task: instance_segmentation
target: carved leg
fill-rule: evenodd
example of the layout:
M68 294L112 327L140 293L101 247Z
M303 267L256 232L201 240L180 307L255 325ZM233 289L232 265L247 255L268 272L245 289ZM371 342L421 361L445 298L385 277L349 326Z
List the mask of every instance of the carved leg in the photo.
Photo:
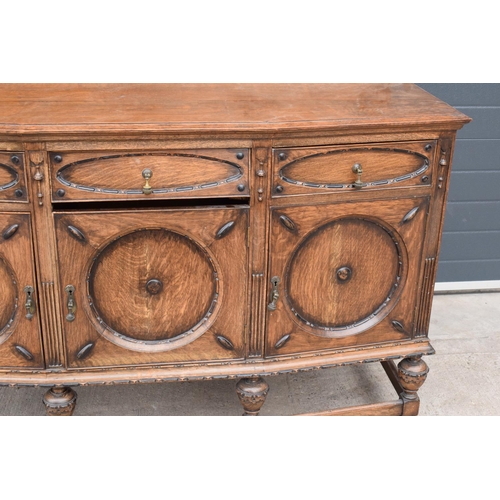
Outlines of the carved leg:
M261 408L264 403L269 390L269 386L265 380L259 376L247 378L241 379L237 384L236 391L240 401L244 409L244 413L243 416L257 416Z
M404 405L403 415L417 415L419 408L419 399L417 393L418 389L422 386L426 379L429 369L426 363L421 358L421 356L413 356L415 357L404 358L398 365L398 375L400 383L404 390L401 396L405 404Z
M75 408L77 395L70 387L56 386L47 391L43 398L43 402L46 408L46 412L48 416L71 416Z

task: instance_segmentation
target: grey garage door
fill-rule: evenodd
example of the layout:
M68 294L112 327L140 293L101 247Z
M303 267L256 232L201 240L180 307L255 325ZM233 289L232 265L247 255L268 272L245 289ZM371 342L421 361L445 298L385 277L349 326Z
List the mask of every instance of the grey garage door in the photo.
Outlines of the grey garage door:
M439 263L437 282L500 280L500 84L417 84L427 91L470 116L474 120L458 132Z

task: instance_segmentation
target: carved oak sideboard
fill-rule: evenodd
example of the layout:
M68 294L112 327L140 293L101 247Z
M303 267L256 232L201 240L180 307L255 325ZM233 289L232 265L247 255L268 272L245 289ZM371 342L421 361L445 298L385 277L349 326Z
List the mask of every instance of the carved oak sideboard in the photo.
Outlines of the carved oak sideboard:
M368 362L381 362L397 394L393 401L326 411L322 414L411 415L419 413L417 392L429 371L422 357L434 352L428 340L429 319L456 131L471 119L412 84L107 85L0 85L0 381L1 385L48 387L43 401L49 415L71 415L75 407L77 385L223 379L237 379L236 391L247 415L257 415L268 393L267 376Z

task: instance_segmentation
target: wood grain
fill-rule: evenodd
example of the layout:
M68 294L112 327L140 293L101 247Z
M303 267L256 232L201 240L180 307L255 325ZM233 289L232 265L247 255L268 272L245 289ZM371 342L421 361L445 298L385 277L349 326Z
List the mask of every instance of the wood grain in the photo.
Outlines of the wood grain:
M9 322L13 321L18 303L18 294L19 292L14 273L8 264L0 254L0 340L4 333L9 327Z
M52 198L54 202L93 200L115 200L167 198L182 198L212 196L240 196L248 195L248 171L249 153L246 148L232 150L220 149L210 149L173 150L160 152L143 151L129 152L112 151L88 153L52 153ZM152 171L150 183L153 192L146 196L142 190L145 183L142 173L146 168Z
M237 132L314 131L361 128L375 131L396 126L458 129L469 121L468 117L412 84L142 84L2 84L0 88L0 134L59 133L115 134L125 131L129 133L180 132L198 133Z
M133 232L122 236L104 248L97 257L90 272L89 293L94 307L102 320L113 330L133 339L152 341L173 338L196 327L216 305L218 292L217 273L210 260L210 256L191 240L178 233L163 229L150 229ZM160 291L151 288L151 280L155 280Z
M60 367L64 366L65 354L63 335L62 330L61 319L58 313L58 303L55 290L55 286L53 282L42 282L41 291L41 304L43 304L45 312L43 319L43 325L47 365L50 367Z
M429 201L427 197L366 202L345 203L282 207L273 210L270 246L271 264L269 275L283 278L282 294L275 311L268 311L268 335L266 341L266 353L271 356L363 344L407 338L412 330L419 267L410 263L420 263L422 252L422 241L426 220L426 207ZM337 282L335 274L342 266L352 267L352 279L344 283ZM314 313L302 320L292 311L298 300L302 310L305 306ZM295 233L289 231L278 220L283 213L290 218L298 229ZM405 318L406 333L393 329L390 321ZM421 206L412 221L401 225L404 215L416 206ZM325 239L310 245L308 252L300 251L301 247L308 249L308 237L314 242L315 234L325 234ZM387 304L380 294L391 288L395 281L397 286ZM275 344L286 334L291 334L291 339L278 351ZM340 326L349 319L362 319L357 323ZM332 328L337 314L341 321L338 329ZM357 269L363 269L364 275L355 278ZM395 266L399 266L401 261L401 271L395 271ZM394 279L399 273L400 279Z
M383 360L396 390L405 388L398 401L328 412L334 414L418 414L417 391L428 371L420 356L433 353L427 331L456 131L471 119L412 84L373 84L43 85L0 85L0 384L57 385L46 397L51 414L72 413L75 395L65 385L152 382L224 378L241 379L240 394L246 413L255 414L268 391L258 377ZM32 319L26 318L22 289L33 285L37 311ZM362 189L354 189L353 163L362 163ZM281 279L274 294L275 310L267 309L273 275ZM152 169L151 194L144 194L143 169ZM391 360L405 358L396 370ZM38 333L41 318L43 345Z
M399 264L398 241L393 239L386 229L371 220L353 217L338 220L323 226L307 236L298 246L290 261L287 271L287 293L291 305L300 317L318 327L335 330L341 330L364 320L372 314L392 296L402 278ZM344 281L338 276L344 268L349 274Z
M248 244L250 248L249 273L249 280L251 284L249 301L250 309L250 323L248 332L247 353L248 357L261 357L264 352L264 346L267 294L267 267L268 255L269 199L271 154L269 141L256 141L252 152L251 199L251 205L249 227L249 239Z
M362 176L363 190L373 190L420 185L430 185L432 181L432 172L430 159L434 154L436 140L412 143L364 144L338 147L275 149L273 157L273 196L283 196L293 194L308 194L351 189L358 176L351 170L354 164L361 164L363 172ZM275 191L278 185L282 187L283 191Z
M0 213L0 227L9 227L17 224L18 229L12 237L7 239L0 237L0 368L16 368L38 369L44 367L39 324L39 298L36 289L32 250L30 215L26 213ZM34 288L33 298L35 310L31 320L26 317L27 312L25 308L26 296L24 289L27 285ZM16 346L20 346L29 352L32 357L31 361L20 354Z
M431 355L435 352L428 340L421 339L417 343L411 340L363 347L349 348L332 352L325 351L301 356L286 356L274 359L257 359L250 362L243 360L214 360L209 363L202 360L145 366L137 366L123 365L119 367L88 367L84 370L56 371L43 370L22 372L18 370L14 372L4 369L0 369L0 385L13 385L20 384L32 386L43 384L62 385L70 383L75 386L79 385L106 384L171 382L222 379L237 379L258 376L264 377L344 366L356 363L378 362L382 360L400 358L413 355Z
M24 160L24 154L21 152L4 152L0 151L0 201L21 202L27 203L27 195Z
M401 416L403 411L403 401L400 399L392 401L354 406L334 409L311 413L302 414L297 416Z
M78 352L82 345L93 341L95 348L86 359L70 359L71 366L97 366L154 363L233 358L241 357L244 344L246 282L248 207L242 206L231 209L217 207L202 209L58 213L55 217L60 263L61 289L70 284L75 286L76 313L74 322L63 321L68 352ZM85 242L72 238L65 228L72 224L86 234ZM224 238L216 239L217 230L229 221L234 221L234 228ZM226 349L215 339L218 334L232 342L233 350ZM149 280L161 281L161 289L148 291ZM61 302L66 303L68 296L62 295ZM111 216L113 225L106 223Z

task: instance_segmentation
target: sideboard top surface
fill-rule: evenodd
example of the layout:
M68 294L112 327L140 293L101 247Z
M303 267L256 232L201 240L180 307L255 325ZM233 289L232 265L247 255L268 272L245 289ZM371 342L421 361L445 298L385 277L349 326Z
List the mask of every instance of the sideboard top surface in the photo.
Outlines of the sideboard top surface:
M31 134L110 134L123 132L152 133L198 133L202 134L295 132L348 130L395 129L406 127L426 129L430 127L454 129L461 128L470 118L413 84L0 84L0 134L8 135Z

